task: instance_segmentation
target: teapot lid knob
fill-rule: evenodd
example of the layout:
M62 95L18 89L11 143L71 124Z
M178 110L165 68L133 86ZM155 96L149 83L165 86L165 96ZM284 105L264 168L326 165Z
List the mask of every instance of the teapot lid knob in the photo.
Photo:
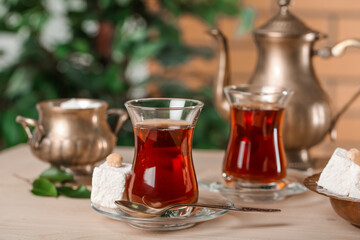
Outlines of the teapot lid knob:
M306 39L309 41L313 41L319 37L319 32L313 30L305 25L304 22L292 14L289 10L289 5L291 4L291 0L277 0L280 10L275 16L262 26L259 28L254 30L253 33L257 36L282 38L284 37L288 38L289 37L298 38L302 37L306 35Z
M285 13L285 15L288 11L288 7L290 4L291 0L278 0L278 5L280 6L281 10L280 9L281 13Z
M278 5L281 7L288 6L290 4L291 0L278 0Z

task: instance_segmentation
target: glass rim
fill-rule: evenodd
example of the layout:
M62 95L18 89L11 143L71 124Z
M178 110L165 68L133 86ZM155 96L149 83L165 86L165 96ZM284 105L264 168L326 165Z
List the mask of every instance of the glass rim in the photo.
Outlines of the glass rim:
M194 99L180 98L140 98L138 99L133 99L126 101L124 105L125 105L126 108L131 108L149 110L178 110L191 109L195 109L200 108L204 106L204 104L202 101ZM192 102L196 104L197 105L192 106L174 107L159 107L139 106L133 104L138 102L163 101L169 101L172 100L180 100L188 102Z
M263 85L262 85L240 84L242 85L229 85L224 87L224 92L240 92L244 94L245 95L256 95L260 96L275 95L291 95L294 91L290 88L280 86L264 85ZM275 90L271 92L251 91L250 89L261 89L264 88L270 88Z

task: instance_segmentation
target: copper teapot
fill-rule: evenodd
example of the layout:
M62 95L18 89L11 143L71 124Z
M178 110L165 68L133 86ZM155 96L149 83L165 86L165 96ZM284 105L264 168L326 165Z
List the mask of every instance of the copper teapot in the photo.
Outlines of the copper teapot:
M313 43L327 36L311 29L289 11L290 0L279 0L278 4L280 8L278 13L274 17L261 27L253 31L253 35L258 51L258 61L255 70L248 82L255 85L271 85L291 88L294 92L294 96L290 101L285 114L283 137L289 167L300 169L307 169L313 165L308 150L315 145L321 142L329 132L334 139L335 133L334 128L339 118L360 94L360 88L348 102L337 114L333 114L329 97L322 88L313 68L312 57L318 56L326 58L333 56L339 56L349 47L360 47L360 39L347 39L331 47L316 50ZM217 77L214 82L214 103L221 116L228 120L230 107L224 97L223 88L230 84L230 69L227 40L220 30L214 28L208 32L217 40L219 51L219 69Z

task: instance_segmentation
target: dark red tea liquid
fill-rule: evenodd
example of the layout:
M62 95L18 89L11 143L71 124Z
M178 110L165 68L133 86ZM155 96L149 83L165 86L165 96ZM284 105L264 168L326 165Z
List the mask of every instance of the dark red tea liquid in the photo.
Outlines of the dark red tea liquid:
M151 120L139 124L134 128L135 140L135 155L132 174L128 190L128 196L130 201L142 203L153 207L158 208L177 203L192 203L197 201L198 195L198 188L192 160L192 143L193 127L184 121L175 121L169 120L160 122L155 120Z
M231 109L231 134L227 149L223 166L223 175L226 181L240 180L253 183L269 183L278 181L282 179L286 176L286 160L281 138L282 130L281 128L284 114L284 108L268 108L241 106L234 105Z

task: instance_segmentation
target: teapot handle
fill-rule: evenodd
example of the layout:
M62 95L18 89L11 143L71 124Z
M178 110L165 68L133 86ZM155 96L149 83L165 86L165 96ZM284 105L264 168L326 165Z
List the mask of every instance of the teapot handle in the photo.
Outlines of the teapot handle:
M342 41L338 43L332 47L326 47L315 51L315 54L318 55L323 58L329 58L333 56L337 57L342 55L348 47L355 47L360 48L360 39L352 38L351 39L347 39Z
M128 115L124 110L120 109L108 109L107 111L107 115L118 115L119 117L115 128L113 132L116 135L120 129L123 123L127 120L128 116Z
M27 118L21 116L17 116L16 118L16 122L20 123L23 127L30 141L33 137L33 135L29 127L30 126L35 127L38 133L35 142L34 146L35 148L39 148L41 140L43 136L43 130L42 126L38 123L38 121L33 119Z
M350 38L352 39L347 39L342 41L338 43L332 47L326 47L315 51L315 55L316 54L323 58L328 58L333 56L337 57L342 55L346 50L349 47L355 47L360 48L360 39ZM332 120L331 123L329 131L331 140L335 140L336 138L336 132L335 127L339 119L346 111L350 106L357 98L360 94L360 87L358 90L350 99L340 110L335 116Z

